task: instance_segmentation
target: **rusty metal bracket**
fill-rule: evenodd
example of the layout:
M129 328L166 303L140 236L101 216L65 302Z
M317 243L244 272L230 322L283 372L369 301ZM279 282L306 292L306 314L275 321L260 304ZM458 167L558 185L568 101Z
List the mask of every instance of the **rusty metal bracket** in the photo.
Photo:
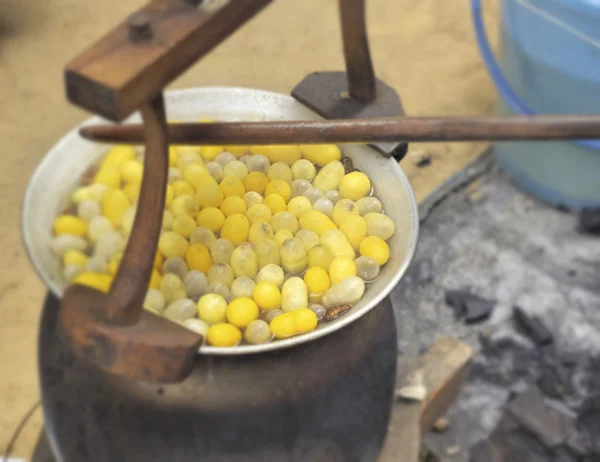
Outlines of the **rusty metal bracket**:
M167 183L168 149L166 117L163 98L161 94L141 108L145 131L146 149L144 172L139 202L131 235L124 253L123 259L109 293L105 294L91 288L75 284L67 289L61 302L60 319L61 335L77 354L107 371L146 381L173 382L183 378L193 369L193 361L203 338L183 327L143 309L142 306L150 278L159 237L165 200L165 191Z
M403 107L396 92L381 80L376 79L376 88L377 98L372 102L366 103L350 98L348 94L347 76L346 72L318 72L310 74L293 89L292 96L315 112L328 119L348 119L369 118L404 115ZM406 154L408 147L407 142L380 142L369 145L382 154L400 161Z
M404 110L398 94L383 81L375 77L369 50L369 45L366 27L365 0L340 0L339 5L346 66L346 72L317 72L309 74L292 90L292 97L327 119L349 119L403 116ZM400 161L406 154L408 146L406 142L393 142L389 143L374 143L369 145L382 154Z

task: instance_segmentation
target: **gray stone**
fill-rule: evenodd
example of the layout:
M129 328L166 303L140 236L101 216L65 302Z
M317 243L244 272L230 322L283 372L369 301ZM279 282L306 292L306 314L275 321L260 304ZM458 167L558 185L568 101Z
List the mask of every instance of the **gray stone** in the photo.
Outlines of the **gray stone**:
M483 440L478 443L471 448L469 462L505 462L505 460L501 449L497 448L491 441Z
M544 324L539 317L531 316L522 308L518 306L515 306L513 312L514 318L519 328L521 328L532 340L538 346L546 345L552 343L553 339L552 333L549 330Z
M449 457L446 453L446 448L456 445L462 448L467 448L473 446L479 441L485 439L486 435L479 426L478 422L473 419L461 409L454 407L447 416L453 423L443 432L431 432L424 436L424 445L435 458L440 461L465 462L469 460L468 451L463 450L457 455Z
M508 406L508 411L515 420L518 421L523 428L538 438L547 447L551 448L559 445L564 442L566 433L568 426L568 421L559 413L545 405L542 394L537 386L531 386L528 390L516 397Z

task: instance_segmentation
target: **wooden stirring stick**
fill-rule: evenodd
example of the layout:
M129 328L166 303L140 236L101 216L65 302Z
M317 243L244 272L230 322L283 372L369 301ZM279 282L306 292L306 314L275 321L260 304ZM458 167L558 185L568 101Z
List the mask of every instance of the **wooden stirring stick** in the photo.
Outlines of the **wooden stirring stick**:
M192 123L170 124L168 128L170 144L192 145L299 144L338 143L368 143L397 141L418 142L522 140L600 139L600 116L568 115L548 116L506 116L423 118L413 117L308 121L289 121L210 123ZM143 126L135 124L86 126L80 129L80 134L85 138L99 142L141 144L144 140Z

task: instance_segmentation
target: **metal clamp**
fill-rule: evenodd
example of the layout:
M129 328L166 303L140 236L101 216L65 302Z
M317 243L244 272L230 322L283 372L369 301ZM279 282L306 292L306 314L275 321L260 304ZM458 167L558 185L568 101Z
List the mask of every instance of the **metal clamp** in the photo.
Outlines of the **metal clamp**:
M398 94L383 81L375 77L369 49L369 45L366 27L365 0L340 0L339 5L346 66L346 72L317 72L309 74L292 90L292 97L327 119L350 119L384 117L395 117L404 115L404 110ZM406 154L408 146L406 142L391 142L387 143L374 143L369 146L386 156L400 161Z

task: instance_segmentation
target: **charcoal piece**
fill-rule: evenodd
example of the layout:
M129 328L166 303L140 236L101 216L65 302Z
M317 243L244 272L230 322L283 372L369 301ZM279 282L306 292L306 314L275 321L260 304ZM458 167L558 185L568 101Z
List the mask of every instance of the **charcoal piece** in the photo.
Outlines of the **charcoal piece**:
M467 324L473 324L487 319L491 314L496 303L495 301L485 299L464 290L445 290L445 298L446 304L450 306L453 310L456 318L464 317Z
M600 414L600 390L595 390L595 394L588 396L583 402L579 410L579 415L578 420L584 417L588 414ZM596 370L595 373L599 373Z
M482 440L471 448L469 452L470 454L470 462L504 462L505 460L504 456L502 451L491 442L487 440Z
M473 324L481 322L487 320L491 315L497 302L483 299L476 300L472 299L465 301L465 320L466 324Z
M579 216L579 230L582 232L587 234L600 235L600 209L584 209Z
M552 452L550 449L541 442L539 437L533 433L517 419L508 412L505 412L492 432L488 440L479 443L471 449L470 453L472 462L484 462L491 461L495 462L520 461L535 462L550 461Z
M562 364L566 367L570 368L576 365L580 362L581 358L581 357L580 353L574 353L562 352L560 356L560 360Z
M518 327L527 335L528 335L535 344L539 346L551 344L554 338L550 332L538 317L528 315L521 307L515 306L513 309L513 315Z
M586 372L584 380L584 385L587 389L592 391L596 393L600 392L600 358L594 356L587 359L583 365L582 363L582 369Z
M556 399L562 399L565 395L569 395L574 391L570 379L570 368L565 367L562 363L546 355L541 363L541 375L537 383L538 386L545 396Z
M579 414L577 418L577 427L587 442L587 452L597 455L600 461L600 395L594 395L586 399L581 406Z
M600 461L600 457L598 455L592 454L587 454L585 455L580 457L577 462L598 462Z
M537 346L537 348L543 358L554 358L558 357L558 352L557 354L556 348L553 341L549 343L542 345Z
M428 154L424 154L426 155L421 156L421 158L417 161L416 166L419 168L423 168L430 165L432 161L432 156Z
M445 301L453 310L456 318L462 317L465 313L466 308L465 305L465 300L475 297L474 295L467 291L459 290L445 290Z
M549 462L552 452L546 447L535 437L526 431L519 430L504 435L500 438L494 437L493 441L496 446L501 447L504 453L504 461Z
M517 377L527 379L528 383L533 383L539 379L540 371L539 359L534 350L529 350L523 349L521 353L515 353L512 359L513 363L513 374Z
M515 398L508 406L508 411L521 425L523 429L535 436L547 447L552 447L560 445L564 442L567 429L567 421L566 417L545 405L541 391L537 386L531 386L528 390Z
M552 462L578 462L578 456L566 446L559 446L553 450L553 457Z
M511 371L499 371L493 367L475 362L472 366L470 372L470 377L472 381L476 382L478 381L486 383L490 383L502 387L509 387L515 380L515 378Z
M522 352L523 347L510 338L505 336L492 335L486 335L482 334L479 338L485 350L485 355L499 357L514 351Z
M495 349L495 342L491 335L489 333L481 332L478 335L478 339L480 343L482 348L482 352L485 354L491 354Z
M589 445L585 436L579 431L575 428L574 424L569 430L566 437L565 446L579 458L578 461L579 462L584 455L588 452L588 447Z
M518 382L534 383L540 378L540 358L539 351L534 348L527 348L508 337L491 335L485 337L481 354L485 359L481 361L475 358L469 375L472 379L491 383L498 386L511 388Z
M509 414L505 413L501 418L498 423L496 427L492 433L492 435L496 434L500 434L509 433L516 430L520 427L519 422Z

